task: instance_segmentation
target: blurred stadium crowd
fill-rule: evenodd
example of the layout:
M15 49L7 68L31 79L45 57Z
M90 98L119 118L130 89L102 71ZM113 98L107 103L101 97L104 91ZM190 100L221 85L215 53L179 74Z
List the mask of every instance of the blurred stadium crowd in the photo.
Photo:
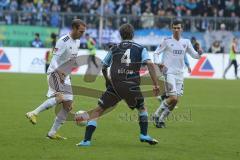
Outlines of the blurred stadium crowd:
M25 29L24 34L32 28L26 26L44 26L56 28L60 31L55 34L63 35L68 32L71 22L73 18L81 18L88 24L88 32L98 43L101 38L103 44L113 40L118 41L118 35L117 28L123 23L130 23L136 28L135 40L139 43L150 47L151 50L155 49L160 39L171 34L169 27L172 21L176 17L184 21L184 37L189 38L195 37L206 51L219 53L223 51L228 52L231 41L234 36L240 36L240 1L238 0L101 0L16 0L0 0L0 24L6 28L7 32L2 37L0 31L0 45L11 46L28 46L30 43L23 44L26 40L17 39L17 31L20 31L19 25L24 25ZM40 36L43 40L44 46L49 46L49 39L44 37L51 37L41 30ZM102 22L103 26L100 38L100 22ZM33 40L34 35L37 31L32 31L31 35ZM12 25L18 25L18 27L11 27ZM22 33L24 28L20 28ZM85 42L84 37L82 42Z
M175 16L179 17L184 16L211 17L237 17L240 13L240 1L236 0L103 0L103 16L120 15L126 15L137 16L131 20L133 25L138 28L164 27L163 20L159 21L154 20L154 16L163 17L170 17ZM42 25L50 25L58 28L61 24L62 17L59 12L72 13L78 13L96 15L101 15L101 0L29 0L0 0L0 10L11 11L7 13L2 12L0 15L0 23L13 24L17 23L37 25L40 21ZM202 20L197 28L199 31L205 31L208 26L207 22ZM115 27L116 24L109 18L107 24L111 27ZM26 12L20 17L12 12L22 11ZM90 18L92 26L97 28L94 18ZM127 21L127 17L122 17L121 22ZM185 25L189 28L191 26Z
M104 14L124 14L141 15L147 12L151 13L155 15L168 16L173 16L171 15L180 16L184 15L193 16L207 16L214 17L212 16L229 17L239 15L240 11L240 2L237 0L104 0ZM0 9L7 10L15 11L17 10L21 11L34 12L43 12L47 13L51 11L69 12L73 12L90 13L100 13L100 0L37 0L0 0Z

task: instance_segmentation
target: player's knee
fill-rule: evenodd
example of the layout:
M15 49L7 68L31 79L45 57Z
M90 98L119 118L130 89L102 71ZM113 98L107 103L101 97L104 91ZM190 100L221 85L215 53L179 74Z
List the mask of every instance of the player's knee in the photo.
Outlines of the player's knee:
M72 101L63 101L63 107L66 111L70 112L72 109Z
M56 102L58 103L62 103L64 99L64 95L61 93L57 93L56 96Z
M178 100L177 96L173 96L169 97L170 99L171 106L175 106L178 102Z
M70 112L72 110L72 106L65 106L64 109L68 112Z

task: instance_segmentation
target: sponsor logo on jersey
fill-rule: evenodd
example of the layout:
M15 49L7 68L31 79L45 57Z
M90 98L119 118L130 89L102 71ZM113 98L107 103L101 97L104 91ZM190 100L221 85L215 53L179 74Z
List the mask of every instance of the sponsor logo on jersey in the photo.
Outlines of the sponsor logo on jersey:
M215 72L213 67L211 63L207 58L206 56L202 56L201 59L200 58L198 62L195 66L191 74L191 76L209 77L213 77L213 76Z
M180 55L184 53L184 51L182 50L173 50L173 54L178 55Z
M7 55L2 48L1 50L0 48L0 69L3 70L9 70L11 67L11 63Z

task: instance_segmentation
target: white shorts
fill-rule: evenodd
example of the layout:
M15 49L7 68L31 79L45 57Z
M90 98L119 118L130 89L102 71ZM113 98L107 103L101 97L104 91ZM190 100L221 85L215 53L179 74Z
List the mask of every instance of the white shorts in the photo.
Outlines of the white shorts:
M182 75L166 74L164 75L165 81L165 91L167 96L183 96L184 84L184 79Z
M57 94L55 93L62 93L63 95L63 99L67 101L70 100L72 101L73 99L73 97L71 83L70 76L67 76L65 79L64 83L61 83L59 75L55 72L51 73L47 76L47 78L49 88L47 93L47 97L53 97Z

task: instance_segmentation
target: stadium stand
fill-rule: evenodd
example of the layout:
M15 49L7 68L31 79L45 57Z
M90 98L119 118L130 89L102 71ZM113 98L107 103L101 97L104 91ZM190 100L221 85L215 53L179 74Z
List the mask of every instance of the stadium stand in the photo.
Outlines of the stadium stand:
M190 38L193 36L197 38L205 51L208 51L214 41L219 41L221 45L231 42L227 39L221 39L226 35L230 35L230 39L234 36L240 35L238 31L240 28L240 21L239 17L240 13L240 2L236 0L160 0L103 0L101 5L101 0L53 0L49 1L45 0L2 0L0 3L0 25L13 25L36 26L45 26L59 29L59 34L64 34L67 30L72 19L77 17L83 19L88 25L88 32L98 41L100 41L99 34L100 23L102 20L103 35L101 38L101 44L107 43L113 39L116 41L117 33L115 33L116 29L123 23L129 22L136 28L136 36L135 38L150 49L154 49L158 42L149 41L149 38L154 39L159 39L159 37L170 35L169 26L174 18L176 17L183 20L185 24L184 31L185 29L184 36ZM3 40L2 44L9 46L26 46L23 42L19 42L10 44L5 40L0 38L0 41ZM221 25L225 25L224 34L221 31ZM49 40L46 40L44 46L50 46ZM221 34L216 37L216 32ZM228 47L223 47L227 49L228 51Z

